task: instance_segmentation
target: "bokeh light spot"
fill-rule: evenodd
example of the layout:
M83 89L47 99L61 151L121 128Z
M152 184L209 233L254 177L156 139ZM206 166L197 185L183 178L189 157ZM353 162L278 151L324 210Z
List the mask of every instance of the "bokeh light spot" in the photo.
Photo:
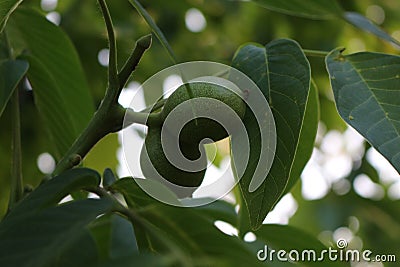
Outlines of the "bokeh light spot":
M56 163L54 159L50 154L46 152L39 155L37 159L37 165L40 171L45 174L50 174L54 171L56 164Z
M206 19L201 11L195 8L191 8L186 12L185 17L185 23L188 30L192 32L199 32L203 31L206 27L207 23Z

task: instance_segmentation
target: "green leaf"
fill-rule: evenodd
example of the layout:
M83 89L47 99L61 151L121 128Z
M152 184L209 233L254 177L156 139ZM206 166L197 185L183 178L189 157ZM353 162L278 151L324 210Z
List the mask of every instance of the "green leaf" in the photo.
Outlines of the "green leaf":
M99 257L99 261L102 262L109 259L110 244L111 234L111 217L114 216L118 216L116 215L111 214L107 214L98 218L89 225L88 230L93 238L93 239L96 244L98 252Z
M265 48L251 44L241 47L233 60L233 66L247 75L258 85L270 105L275 121L277 137L276 151L272 166L268 175L261 186L255 192L249 192L249 186L258 161L261 149L261 140L257 122L251 111L247 110L244 121L250 140L250 163L240 181L240 186L248 211L252 228L256 229L261 226L263 220L279 199L284 191L290 176L291 170L295 160L302 157L295 157L300 138L300 133L303 125L310 85L310 66L299 45L291 40L282 39L271 42ZM233 152L234 161L240 162L240 153Z
M15 206L0 224L0 266L91 266L97 258L97 250L93 240L85 228L86 225L100 215L110 210L112 206L110 202L102 200L86 200L71 202L57 206L60 201L71 192L84 188L98 186L100 182L100 177L98 173L89 169L74 169L65 172L42 184ZM77 249L84 245L85 250Z
M317 132L319 119L319 104L318 91L315 83L312 80L309 95L307 101L306 108L304 116L300 135L294 161L292 167L287 185L284 194L289 192L295 184L299 179L302 172L305 166L310 158L314 148L314 144Z
M0 33L3 31L8 19L11 14L18 6L24 0L4 0L0 2Z
M27 266L31 267L56 266L65 266L63 262L68 263L72 260L64 258L66 252L70 253L75 251L78 255L72 255L78 262L80 266L86 266L80 261L78 256L83 250L71 249L71 244L79 240L84 232L86 226L97 217L111 210L112 206L111 202L103 200L91 199L67 203L56 207L48 208L38 212L33 212L26 214L22 214L16 210L10 213L0 225L0 266L18 266L22 267ZM92 264L98 259L91 259ZM82 260L87 261L84 256Z
M129 207L136 207L137 215L141 217L142 229L148 239L149 249L160 252L170 251L185 266L191 264L196 264L202 266L260 266L260 264L250 248L247 244L236 237L226 235L217 229L214 225L215 220L219 217L219 220L230 213L222 204L213 208L207 206L200 208L179 208L163 204L145 194L137 198L137 193L140 189L134 180L129 178L119 180L113 184L113 189L123 194ZM138 202L148 205L141 205L141 209L137 209ZM226 215L218 216L219 212Z
M169 206L155 206L139 214L144 217L156 227L165 235L175 243L186 253L188 258L192 255L200 259L209 260L215 266L221 266L216 264L219 260L223 263L233 263L239 266L257 266L261 265L254 256L250 248L246 244L236 237L227 235L218 230L214 225L214 219L198 213L194 210L190 209L183 210Z
M35 102L37 108L44 121L51 140L55 147L56 157L58 158L65 152L66 152L77 136L73 127L73 119L69 113L67 105L57 84L56 78L52 74L51 72L36 56L26 55L22 57L29 62L30 68L27 76L34 90Z
M354 12L346 12L343 14L343 18L349 23L360 29L373 34L382 39L395 44L399 47L400 47L400 42L395 39L376 25L371 21L362 15L358 13Z
M110 188L112 190L121 193L125 198L130 208L138 209L153 205L153 204L160 205L157 201L148 195L136 182L140 182L142 186L150 186L159 190L166 190L162 195L167 196L169 191L171 195L171 201L178 201L175 195L171 192L163 185L156 181L148 179L140 179L140 180L132 178L122 178L111 185ZM156 242L154 240L150 240L149 234L144 226L140 224L134 224L134 229L138 246L141 252L146 251L153 251L153 246L152 242Z
M100 260L102 262L106 262L110 260L115 260L117 259L131 256L133 254L137 254L138 250L132 224L126 219L114 214L106 214L108 215L102 216L90 225L90 231L96 241L99 252Z
M313 266L318 267L322 265L325 266L347 266L339 262L329 260L328 253L325 253L324 259L320 261L314 260L307 260L309 253L304 253L305 259L304 261L301 260L302 252L305 251L315 251L316 260L320 257L323 250L329 250L320 241L311 235L297 228L287 225L278 225L268 224L262 226L255 234L259 243L267 246L270 253L272 248L277 251L282 250L289 252L292 250L299 252L300 258L300 263L305 266ZM313 252L311 252L311 259L313 259ZM277 261L276 254L275 253L274 258ZM259 249L264 249L264 247L260 247Z
M111 234L110 257L115 259L124 257L128 256L133 253L138 252L138 248L136 243L134 231L131 223L125 219L119 216L111 216Z
M400 153L399 149L400 145L400 57L392 55L366 52L349 55L342 55L341 50L337 48L326 57L326 63L338 111L342 118L368 140L384 157L388 159L398 172L400 172Z
M0 62L0 118L4 110L15 89L22 79L26 73L28 69L29 65L26 61L18 60L6 60Z
M113 172L110 168L106 168L103 173L103 186L106 188L110 186L116 181L117 181L117 177L115 176Z
M116 190L125 195L130 196L131 203L132 207L139 208L156 202L156 200L149 196L137 183L140 183L141 186L145 188L152 188L152 190L157 190L161 192L164 197L168 197L169 203L175 203L179 205L179 201L175 195L175 194L171 192L168 188L159 182L149 179L140 179L128 178L124 178L119 180L110 186L112 190Z
M364 31L371 33L380 38L400 46L400 42L392 37L364 16L356 12L345 12L336 0L310 0L306 1L298 0L287 1L265 0L250 0L267 9L285 14L313 19L335 19L342 18L347 22L356 27Z
M126 267L149 266L160 266L164 267L171 266L176 266L170 264L170 260L168 258L161 255L157 255L146 253L148 254L144 253L139 254L135 253L137 254L132 254L128 256L120 257L116 259L111 259L99 265L99 267Z
M99 254L95 243L88 229L82 229L81 233L77 232L76 238L72 239L65 248L59 251L57 256L58 258L56 262L53 266L62 267L79 266L92 267L96 267L97 259L99 258Z
M306 1L302 0L282 1L270 0L251 0L254 2L268 9L279 12L291 15L309 18L316 19L322 19L335 18L341 16L342 12L341 8L335 0L310 0Z
M26 197L24 198L22 202L18 203L12 211L7 217L8 218L13 217L13 214L25 214L35 212L44 208L56 205L60 201L71 192L88 187L94 187L100 185L100 175L96 172L92 170L83 168L79 168L65 171L60 175L55 177L41 185Z
M210 204L203 206L196 207L195 209L198 214L204 213L207 217L212 218L215 220L221 220L230 224L235 227L237 227L238 221L238 216L233 205L225 201L213 201L215 202L210 202Z
M94 111L93 103L85 77L76 51L72 43L66 34L58 27L50 22L43 16L39 13L31 9L23 8L19 8L10 19L8 26L8 32L16 51L24 50L27 59L31 66L28 72L28 77L32 85L37 105L50 131L56 147L57 157L61 156L68 148L79 134L86 126Z

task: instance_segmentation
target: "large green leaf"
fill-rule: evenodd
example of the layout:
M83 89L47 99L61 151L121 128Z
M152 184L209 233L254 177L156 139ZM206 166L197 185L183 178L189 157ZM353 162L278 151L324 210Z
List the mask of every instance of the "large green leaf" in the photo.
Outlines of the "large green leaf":
M258 126L250 110L246 111L244 121L250 140L250 163L240 181L240 186L249 214L252 229L260 227L265 217L279 199L284 191L288 182L293 164L297 160L303 161L302 157L309 157L309 149L298 149L301 129L305 127L315 127L315 125L305 125L304 122L308 122L308 118L305 118L305 111L309 97L310 79L310 66L299 45L291 40L282 39L271 42L265 48L251 44L241 47L233 60L233 66L249 76L259 87L270 105L275 121L277 137L276 154L270 171L263 183L255 192L249 192L249 187L255 168L256 162L258 162L261 148ZM232 154L235 161L242 160L240 153ZM318 112L316 107L313 112Z
M326 63L338 111L342 118L362 135L400 172L400 63L400 57L392 55L366 52L343 56L341 49L336 49L329 54L326 58Z
M155 255L147 253L143 253L139 254L132 254L128 256L120 257L116 259L111 259L99 265L99 267L134 267L141 266L148 267L155 266L160 267L177 266L172 264L171 265L171 260L167 257L165 257L161 255Z
M99 253L97 249L96 244L93 239L90 232L84 227L81 232L77 231L76 237L72 237L68 242L64 248L54 252L58 253L56 261L51 266L62 267L78 266L93 267L97 267L97 260L99 257Z
M87 83L78 56L72 43L66 34L58 27L50 22L43 16L39 13L33 10L24 8L19 8L9 20L8 31L16 51L23 50L27 60L30 62L31 66L28 72L28 77L33 87L36 102L40 111L46 122L56 146L57 156L61 156L68 148L74 140L87 124L94 112L94 108Z
M199 208L180 208L166 205L155 200L145 194L138 196L137 192L141 190L133 179L129 178L125 178L120 180L113 184L113 189L123 194L128 205L136 208L137 215L141 218L142 231L146 232L146 236L150 250L161 252L169 251L179 260L181 264L205 266L258 266L262 264L258 261L251 249L246 243L239 240L238 238L226 235L217 229L214 225L215 219L224 217L231 212L222 205L209 204L210 206ZM138 209L138 203L146 204ZM220 216L216 215L219 213L223 214ZM143 198L148 198L145 202Z
M221 220L230 224L235 227L237 227L238 221L238 216L234 206L231 204L225 201L213 201L215 202L210 202L210 204L203 206L196 207L196 213L200 214L202 213L209 218L211 218L215 220Z
M260 227L265 217L279 199L286 188L294 161L303 157L309 157L308 153L300 156L300 152L309 152L304 149L298 151L300 133L303 126L310 85L310 66L299 45L291 40L282 39L271 42L265 48L251 44L241 47L236 54L232 65L250 77L259 87L270 105L275 121L277 137L276 153L270 172L260 187L254 192L249 192L249 186L257 164L261 150L260 133L257 123L250 110L246 111L244 122L250 138L250 156L249 163L243 176L240 181L240 187L248 210L252 229ZM241 153L233 154L234 161L241 162ZM304 125L304 127L316 127L313 125Z
M251 0L254 2L268 9L284 13L291 15L299 16L316 19L321 19L334 18L341 15L342 9L335 0L306 0L308 1L300 0L283 1L269 0Z
M99 218L90 226L90 230L96 241L99 251L100 261L103 262L114 260L131 256L133 254L137 254L138 250L132 224L126 219L114 214L108 214L110 215L103 216Z
M13 217L13 214L25 214L32 213L47 207L55 205L67 195L74 191L85 188L98 186L100 182L100 175L96 172L92 170L83 168L78 168L64 172L41 185L26 197L22 202L18 203L12 211L7 217L9 219Z
M310 158L314 148L314 143L316 136L318 127L319 117L319 101L317 88L315 83L312 80L311 84L310 91L307 102L300 135L299 138L298 145L296 149L295 159L291 170L290 175L285 191L285 193L289 192L295 184L299 179L302 172L305 166Z
M0 3L0 33L2 32L5 26L8 19L11 14L18 6L24 0L2 0Z
M33 212L26 214L15 214L15 212L10 213L0 225L0 266L18 266L22 267L27 266L31 267L58 266L69 266L64 264L72 262L81 266L88 263L94 264L95 258L88 262L86 257L82 257L82 249L77 249L70 246L81 246L75 242L81 239L85 232L85 227L98 216L110 211L112 207L112 203L104 200L88 199L72 202L55 207L51 207L38 212ZM69 253L70 259L65 258L65 253Z
M174 203L179 205L180 203L175 194L169 189L164 185L157 181L150 179L142 179L134 183L135 186L132 186L132 179L128 178L124 178L119 180L110 187L114 188L123 194L125 194L134 196L134 200L130 204L137 208L149 205L156 201L146 193L150 191L145 192L142 188L152 188L152 189L156 188L158 192L162 192L163 197L168 197L168 203ZM122 186L126 183L127 187L125 188ZM140 186L136 185L140 182Z
M55 147L56 157L59 158L71 145L77 135L73 127L73 117L68 112L68 107L57 84L56 78L52 75L50 70L37 58L31 55L26 55L22 57L30 63L30 69L27 76L34 90L35 103L46 126L51 140Z
M26 73L28 69L29 65L26 61L18 60L6 60L0 62L0 118L9 100L15 89L23 77Z
M90 227L91 232L97 244L100 264L97 266L106 267L115 267L122 266L120 267L139 266L170 266L168 258L162 255L156 255L148 253L139 253L132 224L126 219L114 214L110 214L98 218Z
M65 172L42 184L13 208L0 224L0 266L91 266L97 258L97 251L95 244L85 226L102 214L111 210L113 204L109 201L88 199L80 201L71 202L59 205L58 204L65 196L74 191L84 188L98 186L100 182L100 177L98 173L89 169L74 169ZM84 252L80 246L85 246Z

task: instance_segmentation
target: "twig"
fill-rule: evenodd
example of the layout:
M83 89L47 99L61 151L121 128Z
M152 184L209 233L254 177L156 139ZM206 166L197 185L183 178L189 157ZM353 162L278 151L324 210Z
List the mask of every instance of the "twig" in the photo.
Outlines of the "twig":
M78 165L96 143L108 134L122 129L125 113L125 109L118 104L118 98L121 91L132 71L134 71L144 53L151 46L151 36L144 37L139 40L132 54L119 75L117 71L116 52L116 43L111 18L105 0L98 0L104 17L108 33L110 49L109 77L109 83L104 97L98 109L90 121L88 125L75 141L70 148L57 165L51 176L57 175L66 170ZM132 123L141 123L141 121L132 121Z
M303 49L303 53L304 52L306 56L317 57L325 57L330 53L325 51L315 50Z
M138 64L140 59L146 50L151 46L152 40L152 36L150 35L146 35L137 40L135 48L131 54L121 70L118 75L118 79L120 83L120 89L122 89L125 85L129 78L131 74L136 68Z

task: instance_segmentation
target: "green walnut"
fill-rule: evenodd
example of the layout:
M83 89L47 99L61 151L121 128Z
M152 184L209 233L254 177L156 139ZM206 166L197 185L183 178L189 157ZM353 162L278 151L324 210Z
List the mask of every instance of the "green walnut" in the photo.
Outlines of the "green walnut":
M233 118L228 114L237 114L240 119L244 117L246 105L242 99L238 94L242 94L237 87L234 91L228 89L226 84L223 86L212 82L202 81L195 81L182 85L176 89L167 100L161 114L165 120L169 114L176 123L164 123L168 130L173 131L179 127L183 127L179 133L180 139L188 143L197 143L206 138L212 139L215 142L225 138L229 135L225 128ZM223 117L222 122L218 122L212 118L217 115ZM192 120L188 121L185 125L180 125L188 116L192 116ZM205 112L211 116L199 116ZM179 111L171 114L175 108ZM196 102L186 102L189 100L195 100ZM189 90L191 91L192 97L189 96ZM230 108L231 113L225 111Z
M191 160L195 160L199 159L192 170L199 170L193 172L180 169L170 163L165 154L163 149L161 135L161 127L149 127L145 142L141 152L140 159L141 168L144 175L147 179L151 179L159 181L168 187L180 198L191 197L193 192L199 187L203 180L207 166L207 161L206 157L200 157L201 153L205 153L203 146L198 144L186 143L179 141L179 148L186 159ZM171 136L164 139L168 142L172 142L172 138ZM199 151L199 147L203 151ZM165 182L166 179L169 182Z

